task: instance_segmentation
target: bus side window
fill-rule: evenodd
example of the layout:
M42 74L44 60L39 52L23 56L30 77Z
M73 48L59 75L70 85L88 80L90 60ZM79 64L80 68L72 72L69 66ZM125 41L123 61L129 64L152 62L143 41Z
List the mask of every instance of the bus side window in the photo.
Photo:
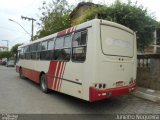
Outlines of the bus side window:
M63 52L63 57L65 58L62 58L66 61L69 61L70 60L71 52L71 41L72 43L71 35L67 35L69 36L65 36L64 43L64 48L62 52Z
M41 50L40 55L40 59L43 60L51 60L54 46L54 39L49 39L49 40L42 42Z
M40 58L40 53L41 47L41 43L39 43L41 42L37 43L37 49L36 56L36 60L39 60Z
M48 60L52 60L53 56L54 42L54 38L52 38L52 39L48 41L48 45L47 58Z
M87 30L83 30L85 31L76 32L74 35L72 43L72 61L77 62L84 62L86 58L86 49L87 35Z
M25 59L30 59L31 58L30 47L31 46L26 46L25 49Z
M36 55L37 47L37 43L35 43L31 45L31 59L34 60L36 59Z
M71 49L71 44L72 38L71 40L71 35L72 34L61 37L57 38L55 42L54 58L54 60L67 61L71 60L70 59Z
M64 45L63 46L64 42L64 37L60 37L56 38L55 44L54 55L54 60L63 60L63 54L62 50Z
M21 48L19 52L19 59L24 59L24 48Z
M42 60L47 60L46 56L47 54L48 41L44 41L41 43L41 47L40 58Z
M19 51L18 49L17 55L17 59L23 59L21 57L22 53L20 52L22 52L22 48L21 47Z

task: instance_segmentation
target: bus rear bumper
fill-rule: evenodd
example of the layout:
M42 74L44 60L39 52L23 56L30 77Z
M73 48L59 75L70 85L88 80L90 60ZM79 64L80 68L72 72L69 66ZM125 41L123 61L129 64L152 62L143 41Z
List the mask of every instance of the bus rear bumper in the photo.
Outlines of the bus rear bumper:
M126 86L114 88L102 90L99 90L93 87L90 87L89 92L89 101L92 102L100 100L109 98L115 96L119 96L123 95L128 94L131 92L132 92L136 89L136 85L135 83L127 86Z

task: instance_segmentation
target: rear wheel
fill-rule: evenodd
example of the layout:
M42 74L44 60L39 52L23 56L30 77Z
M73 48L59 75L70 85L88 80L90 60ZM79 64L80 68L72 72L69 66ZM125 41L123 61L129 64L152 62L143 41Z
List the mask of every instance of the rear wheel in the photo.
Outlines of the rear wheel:
M40 85L41 89L44 93L48 93L49 92L48 88L47 79L45 74L42 74L40 78Z

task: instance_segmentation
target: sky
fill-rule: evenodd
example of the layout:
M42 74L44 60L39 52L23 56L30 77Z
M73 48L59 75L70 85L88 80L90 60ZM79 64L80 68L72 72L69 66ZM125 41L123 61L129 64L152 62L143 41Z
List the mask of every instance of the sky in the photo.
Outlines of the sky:
M0 0L0 42L0 46L7 46L7 42L2 40L8 40L9 46L9 48L18 43L26 43L30 42L31 36L25 32L22 28L23 27L27 32L31 34L31 21L21 19L21 16L26 16L38 20L40 13L38 9L39 8L41 7L44 0ZM138 5L142 5L149 10L150 13L154 15L157 21L160 21L160 10L159 6L160 4L160 0L151 0L153 1L143 0L130 0L134 3L137 1L139 1L137 3ZM93 3L102 3L111 4L116 0L92 0ZM76 5L78 2L78 0L68 0L69 4L73 4ZM38 31L38 27L35 21L34 26L34 34L35 36L37 29ZM120 0L123 2L127 2L129 0ZM11 19L15 21L16 22L10 21L8 20ZM52 0L46 0L48 2Z

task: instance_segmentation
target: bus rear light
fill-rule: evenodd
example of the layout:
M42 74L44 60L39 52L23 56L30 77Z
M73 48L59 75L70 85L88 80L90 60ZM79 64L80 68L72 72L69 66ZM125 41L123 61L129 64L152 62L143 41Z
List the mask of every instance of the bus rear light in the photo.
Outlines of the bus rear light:
M103 88L106 88L106 84L103 84Z
M106 89L106 84L104 83L97 83L93 85L95 88L100 89Z
M103 88L102 87L102 84L99 84L99 89Z

